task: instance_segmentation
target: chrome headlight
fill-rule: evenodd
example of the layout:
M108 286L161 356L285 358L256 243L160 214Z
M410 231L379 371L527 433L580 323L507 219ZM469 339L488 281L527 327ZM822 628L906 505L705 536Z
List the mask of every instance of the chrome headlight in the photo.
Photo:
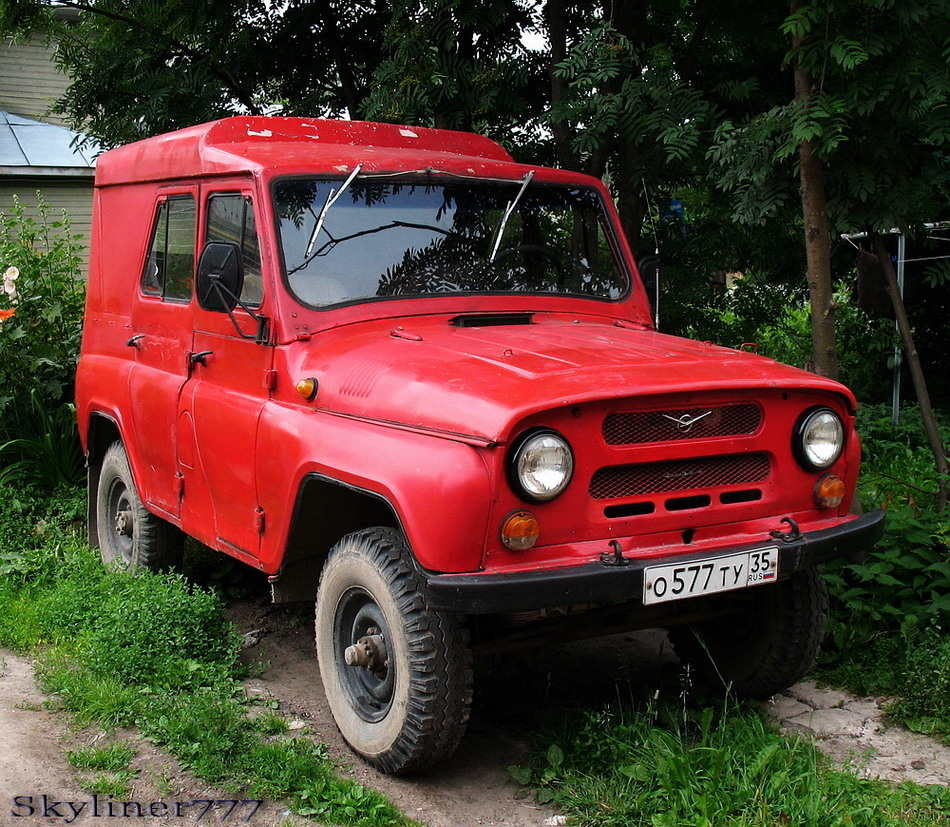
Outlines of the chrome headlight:
M798 462L805 470L818 471L829 469L839 458L844 448L845 438L844 424L838 414L828 408L815 408L805 413L798 421L793 439L793 451Z
M531 432L517 443L509 459L508 471L510 483L517 494L528 501L543 502L557 497L568 487L573 471L573 455L569 444L565 438L556 432L548 430Z

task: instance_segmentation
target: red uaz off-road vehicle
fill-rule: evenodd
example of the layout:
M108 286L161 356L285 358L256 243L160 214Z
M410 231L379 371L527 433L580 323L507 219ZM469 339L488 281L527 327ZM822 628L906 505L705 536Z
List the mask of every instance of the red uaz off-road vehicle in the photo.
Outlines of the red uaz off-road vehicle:
M659 334L607 192L600 182L574 173L516 164L502 147L477 135L377 124L302 119L232 118L139 142L103 154L98 161L85 331L77 381L79 425L89 464L89 539L107 561L153 569L176 564L185 533L270 575L276 600L316 600L316 652L336 724L354 750L385 772L416 770L450 755L464 732L471 696L471 650L496 651L549 638L564 639L632 628L668 627L678 654L751 696L767 696L799 678L815 657L827 610L818 564L873 545L884 525L880 510L858 518L850 512L859 463L854 396L840 384L752 354Z

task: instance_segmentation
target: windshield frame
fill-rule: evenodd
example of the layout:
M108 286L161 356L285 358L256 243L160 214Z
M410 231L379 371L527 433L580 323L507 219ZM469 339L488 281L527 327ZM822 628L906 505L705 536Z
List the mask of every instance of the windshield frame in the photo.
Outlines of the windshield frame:
M543 298L547 299L584 300L611 305L626 302L633 293L635 278L617 234L619 230L603 194L597 186L587 182L550 181L528 175L531 188L560 189L587 192L593 197L596 208L596 222L615 265L617 276L624 283L616 296L609 296L578 292L543 290L450 290L367 296L324 304L312 304L297 294L290 282L290 277L297 269L288 268L281 230L281 218L278 207L277 192L280 186L289 182L316 181L338 187L345 180L350 188L363 184L398 184L406 186L444 186L454 181L476 184L501 184L512 187L512 198L521 197L518 192L525 184L525 175L514 178L462 175L426 169L388 173L366 172L357 175L314 172L279 176L270 180L269 191L282 284L288 295L301 307L320 312L346 307L381 302L430 300L441 298L476 297ZM332 214L332 204L327 213Z

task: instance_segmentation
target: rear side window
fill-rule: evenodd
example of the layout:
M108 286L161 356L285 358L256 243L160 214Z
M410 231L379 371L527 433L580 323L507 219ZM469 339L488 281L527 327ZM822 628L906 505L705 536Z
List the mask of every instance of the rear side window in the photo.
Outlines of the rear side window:
M257 233L253 202L249 197L237 193L233 194L214 195L209 198L207 208L207 217L206 242L214 241L235 243L241 247L245 274L241 300L249 306L260 306L263 296L260 248Z
M144 293L169 300L186 302L190 300L193 289L195 262L195 244L197 211L195 199L191 194L169 196L158 205L153 229L151 246L142 277L142 289Z

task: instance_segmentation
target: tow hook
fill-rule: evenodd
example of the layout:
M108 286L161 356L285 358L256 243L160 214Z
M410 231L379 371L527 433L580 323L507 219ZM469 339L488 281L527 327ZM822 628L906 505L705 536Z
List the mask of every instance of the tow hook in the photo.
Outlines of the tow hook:
M775 539L785 543L789 543L802 540L803 536L795 520L789 517L783 517L780 522L789 526L789 530L785 533L780 529L770 532L770 536Z
M612 549L612 553L606 551L600 555L600 560L605 566L616 567L624 567L629 565L630 561L622 556L621 543L615 539L608 542Z

